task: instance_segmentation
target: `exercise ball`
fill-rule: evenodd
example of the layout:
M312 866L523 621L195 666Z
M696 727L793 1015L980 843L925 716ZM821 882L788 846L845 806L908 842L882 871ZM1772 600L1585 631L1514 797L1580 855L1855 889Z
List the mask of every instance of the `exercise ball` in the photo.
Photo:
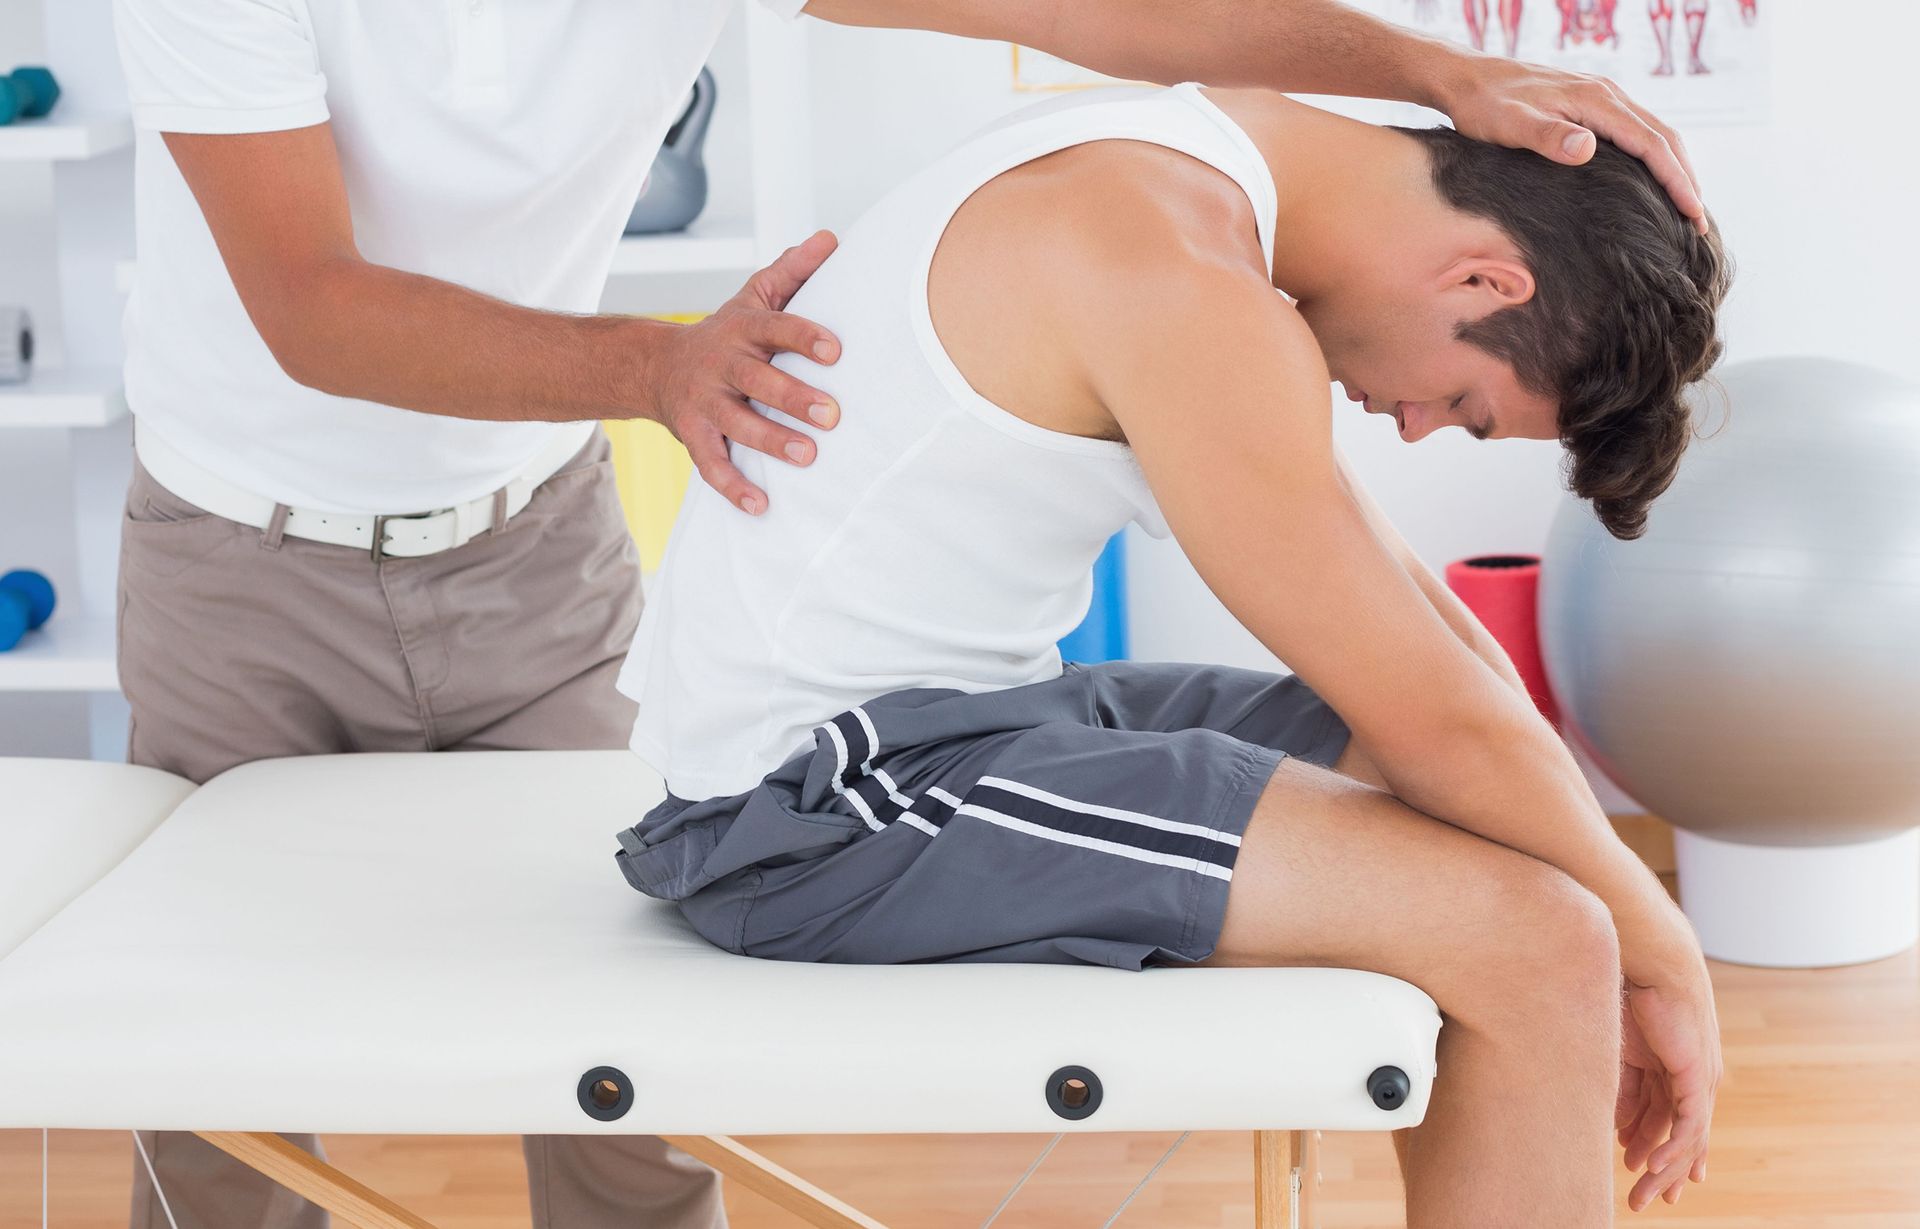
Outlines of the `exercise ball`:
M1674 824L1680 899L1709 956L1740 963L1793 968L1855 963L1894 954L1920 941L1920 535L1920 386L1871 367L1821 358L1782 358L1732 365L1697 393L1692 408L1703 437L1693 440L1674 484L1651 508L1646 535L1632 542L1612 539L1583 502L1569 500L1553 522L1541 572L1540 635L1548 678L1568 733L1635 801Z

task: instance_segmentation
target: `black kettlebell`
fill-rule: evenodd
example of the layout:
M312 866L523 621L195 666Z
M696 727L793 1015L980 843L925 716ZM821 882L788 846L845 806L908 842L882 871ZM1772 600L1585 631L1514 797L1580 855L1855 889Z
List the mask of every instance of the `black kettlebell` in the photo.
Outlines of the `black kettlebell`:
M708 193L708 181L703 159L703 148L716 97L716 85L710 70L703 68L694 84L688 104L666 135L664 144L653 163L624 230L628 234L650 234L682 230L704 210Z

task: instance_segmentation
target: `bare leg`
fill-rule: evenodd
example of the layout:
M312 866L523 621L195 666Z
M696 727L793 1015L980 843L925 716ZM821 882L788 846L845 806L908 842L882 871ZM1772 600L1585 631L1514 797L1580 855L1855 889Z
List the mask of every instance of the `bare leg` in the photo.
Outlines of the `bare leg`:
M1611 1223L1613 1154L1611 1120L1619 1063L1617 941L1604 905L1561 872L1531 858L1416 812L1386 792L1342 775L1289 759L1275 773L1250 823L1234 873L1223 932L1209 965L1321 965L1368 969L1403 978L1432 994L1445 1016L1439 1051L1440 1076L1425 1123L1405 1134L1408 1229L1533 1227L1543 1208L1554 1208L1556 1229L1597 1229ZM1337 764L1365 773L1357 751Z

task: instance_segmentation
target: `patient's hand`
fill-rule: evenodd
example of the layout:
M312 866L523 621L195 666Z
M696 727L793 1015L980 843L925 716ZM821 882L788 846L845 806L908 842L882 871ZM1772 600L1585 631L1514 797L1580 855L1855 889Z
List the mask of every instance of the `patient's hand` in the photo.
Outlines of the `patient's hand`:
M1607 79L1494 56L1471 54L1457 61L1435 93L1434 105L1451 117L1460 132L1475 139L1533 151L1561 163L1580 164L1592 157L1596 134L1644 161L1680 210L1703 234L1708 226L1697 179L1678 133L1626 96L1625 91Z
M749 398L824 430L835 425L840 411L833 398L769 364L775 354L792 351L826 365L839 358L839 342L823 327L782 310L837 246L832 233L820 231L754 275L734 297L704 320L674 329L647 363L647 384L653 397L648 416L663 424L685 445L702 479L736 506L755 516L766 509L768 497L729 460L728 440L796 464L810 464L816 454L813 439L758 414L747 403Z
M1712 1111L1723 1066L1712 988L1703 970L1692 984L1641 986L1626 982L1622 1013L1623 1043L1621 1079L1616 1109L1616 1128L1629 1170L1646 1169L1629 1194L1629 1206L1642 1211L1658 1196L1677 1204L1687 1181L1704 1182Z

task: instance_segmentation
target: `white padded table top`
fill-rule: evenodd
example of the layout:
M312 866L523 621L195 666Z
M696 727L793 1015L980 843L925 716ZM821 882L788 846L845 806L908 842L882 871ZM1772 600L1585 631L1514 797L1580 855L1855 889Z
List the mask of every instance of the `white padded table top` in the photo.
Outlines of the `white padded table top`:
M151 769L74 760L0 758L0 956L4 956L108 871L145 838L195 788L186 780Z
M1425 1113L1439 1017L1427 996L1394 978L1330 969L1158 969L1140 973L1051 965L816 966L736 957L700 940L672 907L632 892L614 866L615 837L661 795L660 782L626 752L331 756L250 764L207 784L96 884L0 961L0 1127L200 1129L241 1131L710 1134L1103 1130L1385 1129L1414 1124ZM1092 1069L1104 1090L1097 1113L1067 1123L1045 1104L1048 1077L1070 1063ZM617 1122L589 1118L577 1096L583 1074L605 1064L626 1073L634 1104ZM1406 1071L1413 1091L1399 1110L1376 1109L1365 1082L1383 1064ZM15 924L11 899L0 900L0 932Z

